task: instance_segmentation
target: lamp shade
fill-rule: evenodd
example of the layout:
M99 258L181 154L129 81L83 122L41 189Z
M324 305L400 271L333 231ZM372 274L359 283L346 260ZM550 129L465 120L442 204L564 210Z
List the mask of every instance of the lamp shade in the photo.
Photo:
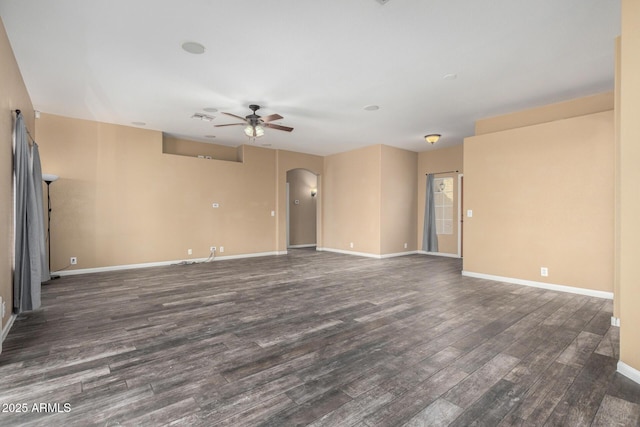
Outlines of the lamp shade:
M54 182L59 179L59 176L52 174L42 174L42 180L48 183Z

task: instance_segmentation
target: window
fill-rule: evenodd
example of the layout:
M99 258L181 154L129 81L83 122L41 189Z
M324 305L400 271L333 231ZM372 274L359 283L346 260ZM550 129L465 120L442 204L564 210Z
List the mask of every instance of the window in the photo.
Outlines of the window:
M434 199L436 222L436 232L440 235L444 235L453 234L453 178L449 177L443 178L434 178Z

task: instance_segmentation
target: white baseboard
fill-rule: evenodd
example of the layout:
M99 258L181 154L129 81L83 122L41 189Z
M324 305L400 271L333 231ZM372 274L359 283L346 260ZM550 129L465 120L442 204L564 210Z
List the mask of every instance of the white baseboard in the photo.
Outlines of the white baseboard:
M6 325L3 326L1 340L3 343L12 327L17 316L13 313L9 318Z
M462 258L457 254L448 253L440 252L429 252L422 250L418 251L415 252L417 253L427 255L437 256L455 258Z
M366 257L371 258L375 258L380 259L380 255L368 253L352 251L330 248L322 248L318 249L317 247L317 250L343 254L350 255Z
M557 291L577 294L601 298L608 299L613 299L613 293L611 292L601 291L588 289L556 284L552 284L521 279L498 276L466 271L462 271L463 276L478 278L483 279L514 284L534 287Z
M410 255L417 254L420 252L418 251L408 251L406 252L401 252L397 253L385 254L380 255L380 258L383 259L397 257L405 256Z
M134 264L112 266L71 270L64 270L53 272L51 273L61 276L66 276L104 272L153 267L173 265L179 264L183 262L196 263L200 263L208 261L211 262L235 259L250 258L268 256L283 255L288 253L285 251L273 251L271 252L266 252L245 254L225 256L217 256L213 259L209 260L209 258L201 258L185 260L179 260L155 262L148 263Z
M418 251L410 251L397 253L385 254L375 254L360 252L343 250L339 249L329 248L318 248L317 246L316 251L324 251L343 254L350 255L359 256L378 259L383 259L402 256L410 255L418 253Z
M620 318L612 316L611 319L611 325L613 326L620 327Z
M621 361L618 361L617 368L617 372L618 372L626 377L639 384L640 384L640 371L628 365Z
M289 248L305 248L316 247L316 244L304 244L300 245L289 245Z
M271 252L265 252L257 253L243 254L227 256L216 256L214 261L221 261L225 260L238 259L251 258L269 256L285 255L289 252L285 251L273 251Z

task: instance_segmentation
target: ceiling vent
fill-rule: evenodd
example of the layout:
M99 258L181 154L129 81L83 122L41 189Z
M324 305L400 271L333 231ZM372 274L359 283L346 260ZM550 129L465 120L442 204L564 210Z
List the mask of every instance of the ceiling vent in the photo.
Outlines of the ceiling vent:
M190 117L194 119L199 119L199 120L212 122L215 118L214 116L209 115L201 113L195 113Z

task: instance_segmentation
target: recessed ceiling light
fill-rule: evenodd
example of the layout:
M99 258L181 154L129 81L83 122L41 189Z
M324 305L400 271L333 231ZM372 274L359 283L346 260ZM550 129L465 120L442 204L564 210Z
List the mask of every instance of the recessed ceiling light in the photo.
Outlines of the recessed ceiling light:
M202 54L205 52L205 48L202 44L194 42L186 42L182 44L182 48L186 51L193 54Z
M443 77L444 80L453 80L457 79L457 74L451 73L447 74L446 73Z
M217 137L214 135L205 135L206 138L209 138L212 139Z
M202 109L207 112L214 113L218 111L218 109L211 107L207 107Z
M136 122L132 122L130 123L136 126L145 126L146 124L145 122L135 121Z
M364 110L369 111L375 111L379 109L380 107L377 105L368 105L364 107Z

